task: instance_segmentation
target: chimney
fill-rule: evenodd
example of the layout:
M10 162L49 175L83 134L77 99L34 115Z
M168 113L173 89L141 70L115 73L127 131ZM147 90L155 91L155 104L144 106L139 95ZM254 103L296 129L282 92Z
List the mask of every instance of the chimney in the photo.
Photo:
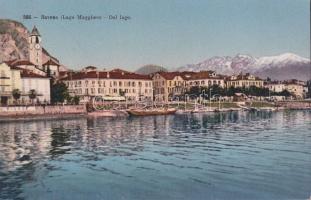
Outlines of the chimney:
M110 78L110 75L108 70L107 74L107 78Z

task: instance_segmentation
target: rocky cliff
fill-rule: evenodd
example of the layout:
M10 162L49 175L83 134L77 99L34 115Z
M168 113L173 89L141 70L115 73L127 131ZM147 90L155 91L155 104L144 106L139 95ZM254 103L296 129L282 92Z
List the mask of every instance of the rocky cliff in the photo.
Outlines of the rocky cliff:
M3 61L15 59L28 59L28 44L27 40L29 32L28 31L26 27L22 24L18 22L12 20L4 19L0 19L0 61Z

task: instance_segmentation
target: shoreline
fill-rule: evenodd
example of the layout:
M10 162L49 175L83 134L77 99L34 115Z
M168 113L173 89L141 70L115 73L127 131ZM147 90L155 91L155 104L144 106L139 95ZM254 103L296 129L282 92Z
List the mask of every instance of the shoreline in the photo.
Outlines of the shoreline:
M63 114L36 114L18 115L5 115L7 116L0 115L0 124L3 123L9 122L24 121L38 121L44 120L63 119L74 119L78 118L87 117L87 114L85 113L78 114L74 113L69 113Z
M126 111L127 110L107 110L105 111L99 111L84 113L66 113L44 114L38 114L16 115L0 115L0 123L23 121L31 121L50 120L59 119L63 120L67 119L90 118L115 117L113 118L122 117L127 117L129 116ZM192 114L196 113L200 114L209 113L222 113L239 112L243 111L244 112L255 112L253 111L255 110L247 110L240 108L241 109L233 108L225 108L227 109L220 110L220 111L216 109L215 110L205 111L201 111L197 112L194 110L187 110L179 109L176 114ZM268 109L264 108L264 109L260 108L256 110L255 111L256 112L268 112L266 111L275 112L281 111L300 110L311 110L311 108L280 108L272 107Z

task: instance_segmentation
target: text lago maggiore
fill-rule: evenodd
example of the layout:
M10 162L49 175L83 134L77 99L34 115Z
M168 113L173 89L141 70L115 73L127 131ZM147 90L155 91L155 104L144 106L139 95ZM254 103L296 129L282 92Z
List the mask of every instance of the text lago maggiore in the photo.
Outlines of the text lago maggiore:
M74 15L47 15L41 14L40 17L29 15L23 15L23 19L36 19L40 18L42 20L69 20L67 21L76 20L82 20L86 21L99 20L104 20L102 19L109 20L122 20L127 21L125 20L130 20L131 18L130 16L118 14L112 15L103 16L99 15L80 15L82 14Z

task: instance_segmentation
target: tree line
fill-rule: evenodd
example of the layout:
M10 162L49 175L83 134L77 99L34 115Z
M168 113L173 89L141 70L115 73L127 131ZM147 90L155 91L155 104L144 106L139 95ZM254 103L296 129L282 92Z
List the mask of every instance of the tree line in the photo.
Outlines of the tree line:
M292 94L288 91L284 90L281 92L275 92L271 91L270 92L268 88L263 88L254 86L246 87L235 87L223 88L217 85L214 85L210 87L199 86L195 86L191 87L188 91L184 92L183 96L184 95L194 96L198 97L203 94L203 96L207 97L208 98L217 94L217 95L226 96L230 96L230 97L235 95L235 93L244 93L245 95L252 96L261 96L265 97L272 96L283 96L288 97Z

